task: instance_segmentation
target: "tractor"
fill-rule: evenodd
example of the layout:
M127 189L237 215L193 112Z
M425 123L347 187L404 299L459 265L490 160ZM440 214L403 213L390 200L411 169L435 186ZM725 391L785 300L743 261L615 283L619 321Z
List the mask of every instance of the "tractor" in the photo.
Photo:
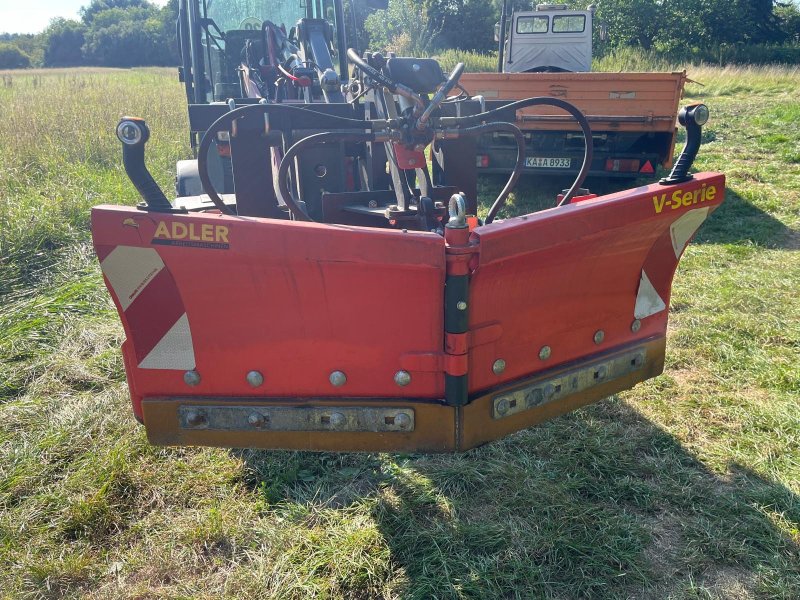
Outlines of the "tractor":
M726 180L720 173L690 174L709 109L699 103L680 110L688 141L670 174L656 184L597 197L583 187L593 154L591 126L580 110L561 98L535 97L491 107L461 89L462 63L446 75L436 60L345 50L341 1L305 3L307 12L289 29L272 12L237 15L239 29L228 29L210 13L212 2L182 1L181 44L193 48L195 58L184 65L192 130L198 134L193 175L201 191L168 199L145 167L145 147L151 133L142 118L124 117L117 127L126 172L143 199L138 206L103 205L92 209L92 237L104 278L126 332L122 351L134 412L153 444L343 451L457 452L473 448L629 388L663 372L671 282L682 253L699 226L723 200ZM526 142L516 123L517 111L538 106L557 108L574 119L585 141L581 171L548 210L502 219L498 217L524 169ZM516 164L502 190L485 212L479 212L475 162L477 137L497 132L516 140ZM208 64L234 63L238 81L210 75L195 62L201 53ZM214 165L230 165L225 178L214 174ZM318 17L332 15L337 19L329 28ZM329 73L338 62L337 87Z

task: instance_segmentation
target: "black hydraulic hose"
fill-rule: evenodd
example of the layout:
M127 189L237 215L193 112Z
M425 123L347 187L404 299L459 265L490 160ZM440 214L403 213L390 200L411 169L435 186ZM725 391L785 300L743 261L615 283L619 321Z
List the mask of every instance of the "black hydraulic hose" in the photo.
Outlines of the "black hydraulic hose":
M458 62L441 89L445 96L458 84L460 78L464 71L465 67L464 63Z
M246 113L262 111L265 115L273 111L291 111L312 112L339 121L360 125L365 129L369 127L369 123L358 119L353 119L336 115L330 115L307 108L283 104L254 104L244 106L223 114L205 131L198 150L198 174L204 191L209 197L213 203L223 214L233 215L237 213L227 206L217 192L210 177L208 169L208 153L215 137L218 132L229 129L232 122Z
M485 220L485 224L491 223L494 219L499 211L504 205L510 192L514 189L524 169L526 152L524 137L521 130L516 125L506 122L492 122L475 126L459 130L459 136L476 136L488 133L499 132L511 133L514 137L517 145L517 159L513 170L506 184L490 208Z
M371 66L364 60L358 54L352 47L347 50L347 56L349 60L365 74L376 82L385 87L392 93L396 93L397 84L377 70Z
M457 85L465 67L464 63L457 63L457 64L445 82L436 93L427 107L417 121L417 128L423 131L433 111L437 109L447 97L450 91Z
M348 59L360 69L365 74L379 84L385 87L390 93L395 94L405 97L412 101L416 105L415 114L417 116L423 113L426 108L425 104L421 97L410 88L402 84L396 83L376 69L369 65L366 61L362 59L354 49L350 48L347 52Z
M581 128L585 142L584 159L580 170L572 185L557 206L568 204L587 177L593 158L593 139L590 124L581 111L573 105L563 100L547 97L534 97L511 103L502 107L474 115L445 119L448 125L464 126L482 122L498 117L510 110L517 111L527 107L545 105L560 108L575 118Z
M311 217L302 209L292 196L289 187L289 171L296 156L307 147L319 144L335 142L339 143L343 142L358 143L376 141L376 134L371 132L358 133L354 132L324 132L309 136L300 140L288 149L282 160L277 174L278 186L277 193L279 198L289 209L296 220L305 221L314 221Z

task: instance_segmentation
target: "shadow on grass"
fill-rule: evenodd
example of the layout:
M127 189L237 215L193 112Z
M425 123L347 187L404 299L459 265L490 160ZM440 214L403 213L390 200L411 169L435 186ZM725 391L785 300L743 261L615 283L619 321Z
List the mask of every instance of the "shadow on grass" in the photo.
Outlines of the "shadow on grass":
M354 510L368 511L391 552L391 570L400 581L398 596L406 599L449 598L637 598L732 597L741 589L757 596L791 598L800 588L800 548L787 531L797 531L800 520L800 499L785 487L734 464L723 477L710 471L671 436L622 402L610 400L461 455L380 455L243 452L249 484L267 495L275 510L296 505L349 514ZM371 597L366 590L347 590L346 597Z
M695 238L694 243L728 244L739 245L754 245L774 249L797 249L797 232L792 230L777 219L749 202L730 188L726 188L725 201L708 219L701 228Z

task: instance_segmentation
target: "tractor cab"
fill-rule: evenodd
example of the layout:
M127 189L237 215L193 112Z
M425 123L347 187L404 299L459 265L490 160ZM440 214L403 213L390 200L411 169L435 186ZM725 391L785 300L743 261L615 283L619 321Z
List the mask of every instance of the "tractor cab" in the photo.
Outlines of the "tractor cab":
M531 98L490 108L460 87L462 63L446 75L435 60L350 51L346 52L355 74L345 87L349 102L240 101L194 107L196 122L205 130L198 148L198 173L203 193L169 200L148 173L144 160L149 131L142 119L124 118L118 126L126 171L144 200L138 207L106 205L92 209L94 247L127 336L122 348L134 412L154 444L348 451L463 451L629 388L663 371L671 282L680 257L697 228L724 199L724 175L714 173L690 174L708 112L703 104L684 108L680 117L688 142L670 175L656 184L598 197L581 189L592 158L592 131L582 112L560 98ZM515 123L518 109L552 105L576 120L586 141L582 170L550 209L502 220L498 218L525 165L525 142ZM515 138L517 163L503 190L479 219L475 169L476 137L493 131ZM208 149L222 134L229 140L233 194L217 189L209 171Z
M287 102L345 104L343 85L349 80L342 0L179 0L177 36L181 59L179 78L183 84L189 106L190 140L194 157L177 162L176 190L177 196L195 196L203 192L198 173L198 143L210 122L208 115L218 114L204 109L211 105L226 111L229 105L260 102L278 103ZM223 133L210 144L208 158L211 176L217 189L233 194L233 178L228 137ZM374 9L386 8L387 0L367 0L366 7Z
M232 98L301 99L305 101L341 101L341 83L347 79L342 0L264 0L257 2L238 0L182 0L179 5L178 36L182 60L180 75L186 89L189 104L225 102Z

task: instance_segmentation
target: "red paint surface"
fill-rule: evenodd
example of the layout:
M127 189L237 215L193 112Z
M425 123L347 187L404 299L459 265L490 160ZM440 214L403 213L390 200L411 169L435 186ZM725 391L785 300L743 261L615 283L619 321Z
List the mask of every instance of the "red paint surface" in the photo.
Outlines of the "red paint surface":
M444 372L427 370L430 365L449 364L441 355L444 349L443 301L446 267L446 241L434 234L207 214L159 215L124 207L104 206L92 210L92 229L95 245L101 255L118 245L156 248L174 282L174 288L189 318L200 385L191 389L183 383L183 371L139 370L138 359L174 314L175 300L165 287L159 297L142 299L136 316L121 314L129 341L122 347L136 414L141 397L166 396L356 397L441 399L444 392ZM668 310L644 319L639 332L630 331L642 266L667 305L676 262L669 235L670 224L693 208L718 206L724 197L724 176L700 173L693 181L676 186L646 186L475 228L468 243L478 250L464 259L452 254L451 264L467 264L474 269L470 282L469 385L473 393L628 343L665 334ZM227 226L231 249L225 250L150 244L159 221ZM716 199L694 206L654 211L653 195L693 190L704 184L717 186ZM399 388L392 379L397 370L411 367L412 384ZM251 369L263 372L265 384L254 390L244 380ZM347 373L347 384L335 389L327 379L334 369ZM495 376L491 366L499 357L506 361L505 373ZM552 347L552 358L542 362L537 355L544 344ZM604 342L597 346L592 339L598 328L606 333ZM132 218L139 227L122 224Z
M643 319L641 329L635 333L630 330L643 265L651 281L668 307L673 275L678 263L670 239L670 225L689 210L704 207L716 208L724 198L724 176L715 174L698 174L692 181L674 186L650 185L532 214L525 219L515 218L476 229L473 240L480 245L479 264L472 276L470 290L470 329L494 321L502 327L503 335L494 342L473 348L470 355L470 392L483 390L559 364L567 363L616 346L666 333L668 309ZM652 196L666 193L668 197L678 188L687 192L700 188L704 184L717 186L715 200L673 210L668 206L656 214ZM492 365L499 357L506 361L506 369L500 376L493 374ZM546 345L551 347L552 355L546 362L539 359L539 350ZM601 345L594 344L593 337L597 330L604 330L605 338Z
M152 340L165 332L158 300L143 297L157 282L153 280L122 316L129 342L125 347L128 378L135 389L134 402L148 396L209 395L300 397L304 396L441 398L445 382L442 373L414 373L410 385L400 388L392 379L400 367L400 356L409 352L443 352L443 294L445 271L445 241L436 234L394 231L215 215L147 215L130 208L105 206L92 210L92 231L97 246L116 244L156 248L180 293L191 327L197 369L202 382L192 389L183 383L183 372L138 369L139 356L151 349ZM222 225L229 227L230 250L150 245L157 225L159 221ZM258 369L264 376L265 384L256 390L245 382L247 372ZM333 388L328 377L334 369L347 373L347 385ZM137 213L140 226L133 235L121 222ZM164 307L175 304L162 287ZM132 318L132 309L141 302L142 311Z

